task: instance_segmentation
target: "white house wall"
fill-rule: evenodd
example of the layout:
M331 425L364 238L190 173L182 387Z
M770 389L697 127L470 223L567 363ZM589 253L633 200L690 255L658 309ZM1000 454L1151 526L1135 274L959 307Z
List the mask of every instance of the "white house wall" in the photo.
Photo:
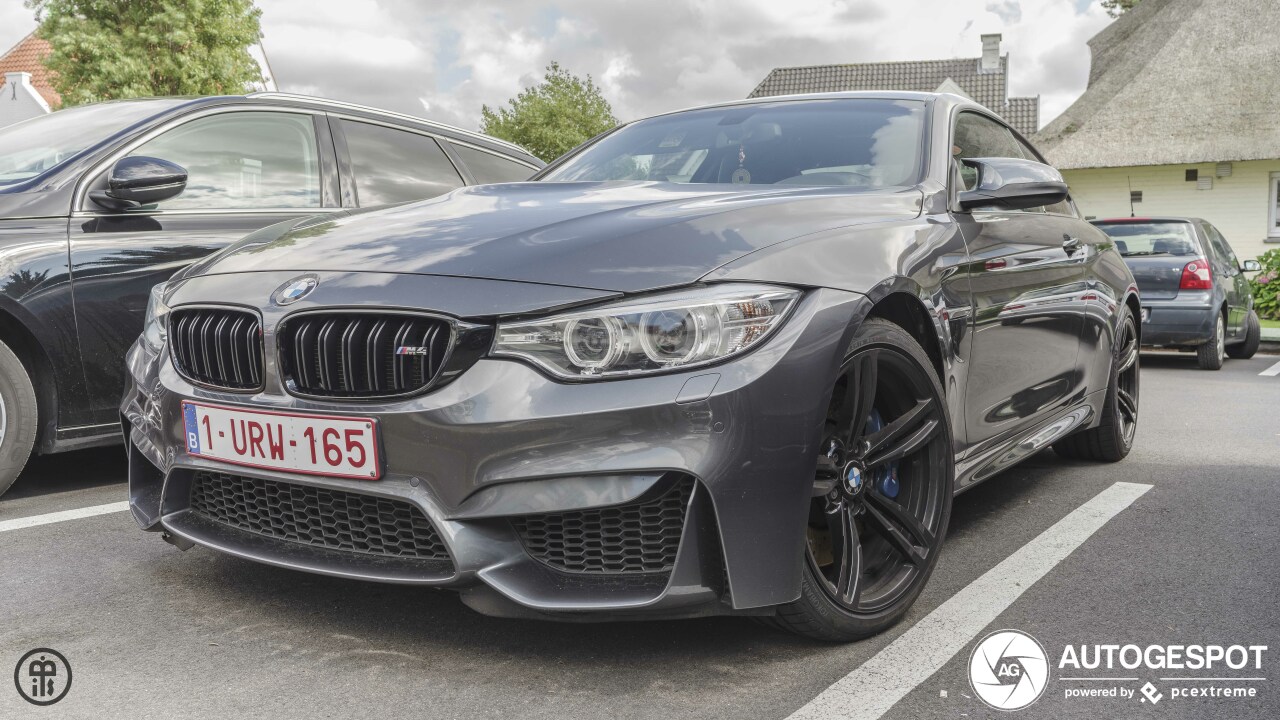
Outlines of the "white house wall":
M1269 249L1280 248L1280 237L1267 242L1270 194L1270 173L1280 171L1280 159L1275 160L1234 162L1230 177L1216 177L1216 164L1198 164L1067 170L1062 172L1083 215L1100 218L1130 216L1130 189L1143 192L1143 200L1133 206L1137 216L1159 216L1164 215L1201 217L1211 222L1223 233L1241 259L1252 258ZM1196 168L1200 178L1212 178L1213 188L1206 190L1197 189L1197 182L1185 181L1185 170Z
M34 117L50 113L50 107L30 84L30 77L28 73L15 72L6 74L0 87L0 128Z

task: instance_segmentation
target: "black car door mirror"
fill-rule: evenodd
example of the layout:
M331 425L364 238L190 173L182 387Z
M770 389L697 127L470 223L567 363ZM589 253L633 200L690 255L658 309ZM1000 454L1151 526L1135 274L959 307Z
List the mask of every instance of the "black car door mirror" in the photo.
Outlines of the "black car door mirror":
M1011 158L967 158L960 161L977 172L977 182L973 188L961 191L958 195L959 207L966 210L978 207L993 207L1009 210L1025 209L1056 204L1065 200L1068 194L1068 186L1057 170L1045 164L1030 160Z
M98 204L110 210L123 211L161 202L177 196L185 190L188 177L187 171L175 163L158 158L142 156L129 156L121 159L114 164L107 180L107 189L90 192L88 196Z
M1261 264L1256 260L1244 260L1241 266L1241 270L1244 272L1257 272L1261 270Z

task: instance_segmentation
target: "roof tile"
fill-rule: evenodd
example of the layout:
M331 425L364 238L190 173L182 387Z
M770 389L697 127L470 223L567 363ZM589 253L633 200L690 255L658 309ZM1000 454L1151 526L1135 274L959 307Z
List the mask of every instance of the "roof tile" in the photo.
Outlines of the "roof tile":
M51 47L48 42L40 38L33 32L20 41L0 57L0 85L5 72L26 72L31 74L31 84L52 108L57 108L60 104L60 96L52 85L53 73L44 66L43 61L51 53Z
M984 73L980 68L981 58L872 63L776 68L751 92L750 98L821 92L881 90L933 92L949 78L959 86L974 100L1003 117L1017 130L1028 135L1037 131L1039 116L1039 97L1007 98L1007 70L1008 55L1001 58L1000 70Z

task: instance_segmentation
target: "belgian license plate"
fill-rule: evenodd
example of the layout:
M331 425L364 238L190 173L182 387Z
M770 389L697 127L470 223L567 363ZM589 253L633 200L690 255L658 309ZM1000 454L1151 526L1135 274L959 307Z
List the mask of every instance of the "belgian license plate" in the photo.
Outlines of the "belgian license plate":
M1150 309L1145 307L1141 308L1141 321L1144 323L1148 322L1150 318Z
M187 450L190 455L239 465L315 475L362 479L378 479L382 473L378 454L377 423L371 419L247 410L187 401L182 401Z

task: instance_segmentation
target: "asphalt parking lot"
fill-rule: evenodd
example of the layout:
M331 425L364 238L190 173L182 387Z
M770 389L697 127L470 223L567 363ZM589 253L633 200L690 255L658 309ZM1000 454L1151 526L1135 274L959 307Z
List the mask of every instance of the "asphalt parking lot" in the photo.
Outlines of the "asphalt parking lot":
M64 701L45 709L27 705L6 681L0 688L0 717L254 717L785 718L795 713L836 718L880 715L848 690L851 683L891 705L882 717L899 719L1004 717L975 698L968 681L969 656L979 638L993 630L1016 627L1044 645L1054 668L1041 700L1013 717L1280 718L1280 594L1280 422L1280 376L1261 376L1280 356L1229 361L1220 373L1198 371L1192 355L1143 355L1141 415L1135 451L1115 466L1066 462L1047 452L957 498L947 545L933 579L904 623L882 637L845 646L815 644L741 619L571 625L493 619L474 614L446 592L336 580L251 564L198 548L184 553L137 529L128 514L120 511L26 527L11 521L124 500L124 454L116 447L36 460L0 504L0 671L36 646L58 649L74 667L74 685ZM1058 672L1057 659L1066 644L1266 644L1262 668L1194 673L1194 680L1166 680L1152 670ZM1045 531L1083 516L1075 511L1119 484L1139 488L1029 584L990 571L1026 555ZM964 631L958 651L930 673L910 648L947 648L948 617L975 582L998 582L1011 602L991 607L991 621ZM1135 690L1152 681L1162 698L1065 698L1072 686L1117 686ZM1253 698L1175 698L1175 687L1212 685L1255 688Z

